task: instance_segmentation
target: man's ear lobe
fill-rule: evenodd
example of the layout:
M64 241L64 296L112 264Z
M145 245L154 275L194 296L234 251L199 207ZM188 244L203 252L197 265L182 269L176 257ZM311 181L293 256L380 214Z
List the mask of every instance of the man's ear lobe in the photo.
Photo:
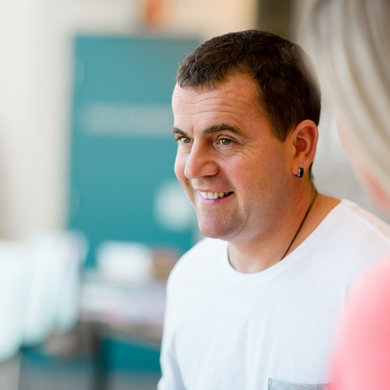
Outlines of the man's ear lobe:
M314 159L317 144L318 140L318 131L317 127L313 121L309 120L304 120L298 124L296 128L292 131L291 135L292 147L292 157L293 167L292 165L293 173L296 174L299 168L303 168L304 172L308 171L310 166Z

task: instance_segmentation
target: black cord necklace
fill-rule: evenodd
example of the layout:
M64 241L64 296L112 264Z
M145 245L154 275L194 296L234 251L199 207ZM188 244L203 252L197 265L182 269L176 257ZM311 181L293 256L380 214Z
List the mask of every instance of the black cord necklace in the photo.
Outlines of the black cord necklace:
M287 249L280 260L281 262L286 255L290 249L296 238L301 229L312 206L316 198L317 194L317 190L315 188L315 194L313 199L309 207L308 208L306 213L295 235Z

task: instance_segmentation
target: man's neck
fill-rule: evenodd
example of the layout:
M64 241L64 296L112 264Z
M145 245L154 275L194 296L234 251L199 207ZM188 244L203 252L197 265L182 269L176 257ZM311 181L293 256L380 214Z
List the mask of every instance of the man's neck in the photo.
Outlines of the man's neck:
M314 199L315 191L313 186L313 190L303 195L288 217L277 228L270 232L250 241L229 243L229 260L232 266L238 271L244 273L253 273L260 272L278 263L282 258L288 247L292 243L290 248L284 257L292 252L308 238L329 213L335 207L340 203L340 200L319 194L317 196L303 224L300 228L302 222L309 207ZM297 236L293 239L297 232Z

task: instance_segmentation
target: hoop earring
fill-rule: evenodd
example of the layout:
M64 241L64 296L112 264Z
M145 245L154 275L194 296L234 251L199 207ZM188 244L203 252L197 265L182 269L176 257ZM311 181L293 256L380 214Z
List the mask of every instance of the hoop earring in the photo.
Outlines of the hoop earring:
M298 178L302 178L304 173L304 171L302 167L299 167L298 170L298 174L295 176Z

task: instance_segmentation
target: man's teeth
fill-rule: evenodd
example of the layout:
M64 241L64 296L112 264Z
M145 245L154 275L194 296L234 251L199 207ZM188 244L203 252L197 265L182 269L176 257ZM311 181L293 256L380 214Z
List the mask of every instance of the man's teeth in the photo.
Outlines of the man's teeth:
M215 199L223 197L229 194L229 192L199 192L202 197L202 198L207 199Z

